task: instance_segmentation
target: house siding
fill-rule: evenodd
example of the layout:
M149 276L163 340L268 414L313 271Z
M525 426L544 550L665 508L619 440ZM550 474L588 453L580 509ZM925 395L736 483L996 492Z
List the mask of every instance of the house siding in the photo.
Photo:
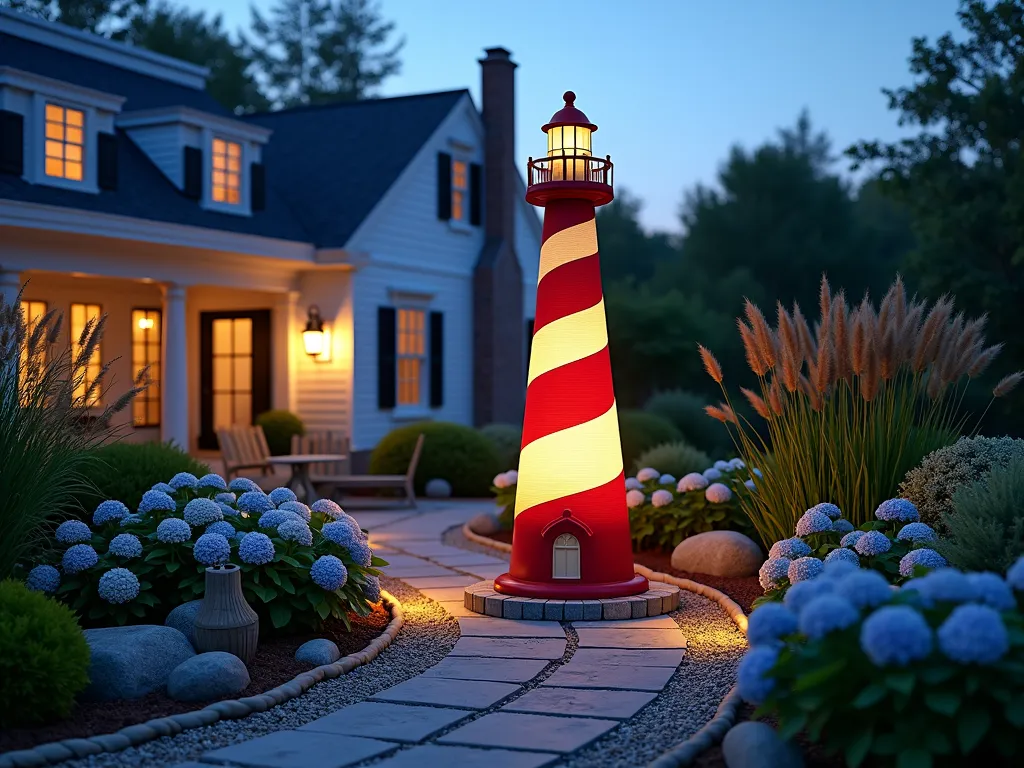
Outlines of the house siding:
M168 124L127 129L127 133L131 139L178 189L182 189L184 183L183 150L185 146L201 147L201 133L198 129L180 124Z

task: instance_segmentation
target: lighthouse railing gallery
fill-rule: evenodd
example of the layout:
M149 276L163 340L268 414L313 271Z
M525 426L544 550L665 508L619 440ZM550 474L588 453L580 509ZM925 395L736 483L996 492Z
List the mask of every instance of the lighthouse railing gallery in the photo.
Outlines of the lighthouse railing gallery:
M586 155L562 155L528 159L529 186L555 181L581 181L613 186L613 164L609 156L602 158Z

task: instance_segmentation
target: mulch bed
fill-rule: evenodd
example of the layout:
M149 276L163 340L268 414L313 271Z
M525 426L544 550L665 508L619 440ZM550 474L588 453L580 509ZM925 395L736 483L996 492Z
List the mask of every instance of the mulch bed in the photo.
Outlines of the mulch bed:
M151 719L201 709L219 699L203 702L178 702L163 693L153 693L138 699L100 702L80 702L66 720L44 726L0 731L0 754L12 750L27 749L37 745L69 738L79 738L110 733L131 725L145 722ZM311 664L295 661L294 655L299 646L311 639L327 637L337 644L343 656L361 651L383 632L392 617L385 608L379 605L366 617L350 616L352 627L349 632L340 619L329 619L322 632L261 639L254 662L248 668L251 680L250 685L240 692L223 698L236 699L257 695L290 681L299 674L312 668Z

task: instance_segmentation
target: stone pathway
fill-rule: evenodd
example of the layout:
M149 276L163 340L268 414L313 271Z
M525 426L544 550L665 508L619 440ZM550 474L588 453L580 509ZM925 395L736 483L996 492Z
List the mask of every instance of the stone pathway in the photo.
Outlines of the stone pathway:
M176 768L210 768L211 764L246 766L250 768L341 768L366 764L382 768L475 768L536 768L557 763L612 730L650 703L662 691L682 661L687 643L674 619L665 616L619 621L586 621L564 622L497 619L468 611L464 606L464 587L484 579L492 579L508 569L505 560L442 544L441 533L480 512L479 505L453 504L441 508L431 504L422 513L373 511L354 515L370 533L371 546L391 563L384 571L438 602L459 621L461 636L448 657L422 674L294 730L284 730L205 753L199 762L180 763Z

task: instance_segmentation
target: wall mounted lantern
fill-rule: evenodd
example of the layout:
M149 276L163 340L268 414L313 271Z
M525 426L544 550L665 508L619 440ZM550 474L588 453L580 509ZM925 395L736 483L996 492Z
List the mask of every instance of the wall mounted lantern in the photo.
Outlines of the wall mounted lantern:
M324 324L316 305L311 305L308 309L307 323L303 332L303 343L306 354L315 359L319 359L324 355L326 344Z

